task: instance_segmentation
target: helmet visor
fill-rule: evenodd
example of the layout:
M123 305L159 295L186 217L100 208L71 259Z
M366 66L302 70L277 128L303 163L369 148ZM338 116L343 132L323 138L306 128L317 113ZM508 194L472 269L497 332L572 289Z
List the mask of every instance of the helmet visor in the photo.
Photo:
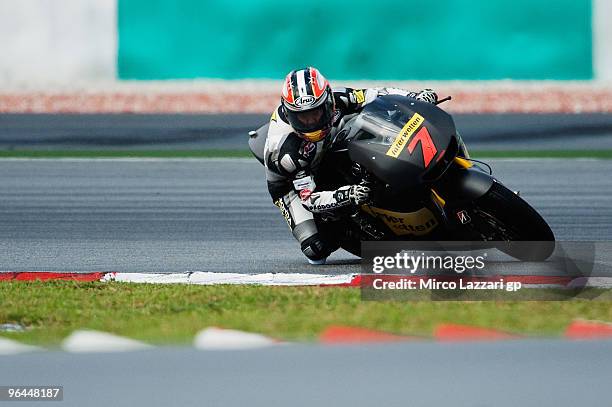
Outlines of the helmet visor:
M330 128L332 123L333 115L333 103L327 101L316 108L305 111L293 111L286 108L286 115L289 122L295 131L303 135L306 135L310 133L318 133Z

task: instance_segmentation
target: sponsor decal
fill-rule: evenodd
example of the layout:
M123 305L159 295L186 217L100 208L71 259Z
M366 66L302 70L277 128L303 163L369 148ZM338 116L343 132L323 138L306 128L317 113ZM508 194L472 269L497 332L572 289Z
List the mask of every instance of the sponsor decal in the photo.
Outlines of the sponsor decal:
M339 203L328 203L330 204L313 205L312 208L313 210L322 211L328 209L332 209L337 208L343 206Z
M313 192L309 189L303 189L299 191L299 194L301 201L305 201L309 199L312 193Z
M424 123L424 118L416 112L408 121L400 131L395 138L393 142L385 155L397 158L411 137L420 125Z
M335 198L339 204L340 203L346 202L349 200L349 196L347 192L340 190L335 193Z
M408 146L408 150L410 154L412 154L417 144L420 142L423 155L424 167L427 168L435 156L437 152L436 148L429 132L426 127L422 127L417 134L413 137Z
M277 199L274 203L280 210L288 225L291 230L292 227L292 220L290 212L289 212L284 203L282 198Z
M272 114L270 120L271 121L277 122L277 111L275 110Z
M468 214L465 210L460 210L462 211L457 212L457 216L459 220L462 224L466 224L472 221Z
M356 102L360 104L365 102L365 98L364 91L360 89L358 90L354 90L353 92Z
M334 115L332 121L333 124L336 125L336 123L341 116L341 111L339 110L334 110Z
M311 176L304 176L306 177L299 178L294 180L293 182L294 188L298 191L305 189L315 190L316 185L314 181Z
M310 105L314 103L315 101L315 97L310 95L304 95L306 96L301 96L295 100L294 104L299 107Z
M312 142L305 142L303 145L303 156L307 158L309 158L312 154L312 153L316 151L316 144Z
M438 224L438 222L433 214L429 209L424 207L417 211L405 213L392 211L365 205L361 207L365 212L383 221L390 229L393 233L399 236L404 235L424 235L430 233Z

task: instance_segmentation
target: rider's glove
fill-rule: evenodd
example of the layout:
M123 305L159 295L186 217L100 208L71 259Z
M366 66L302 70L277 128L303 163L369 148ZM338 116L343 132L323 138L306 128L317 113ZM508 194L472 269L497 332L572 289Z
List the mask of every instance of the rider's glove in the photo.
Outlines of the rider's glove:
M438 96L436 92L431 89L424 89L417 93L415 97L418 100L434 104L438 101Z
M339 188L336 192L335 197L339 203L340 202L348 200L352 205L359 206L363 205L369 201L369 195L371 190L368 186L362 185L350 185Z
M348 207L352 205L359 206L369 202L370 187L364 184L358 185L348 185L341 187L334 191L324 191L309 193L308 195L300 193L301 202L308 210L314 213L333 213L335 210Z

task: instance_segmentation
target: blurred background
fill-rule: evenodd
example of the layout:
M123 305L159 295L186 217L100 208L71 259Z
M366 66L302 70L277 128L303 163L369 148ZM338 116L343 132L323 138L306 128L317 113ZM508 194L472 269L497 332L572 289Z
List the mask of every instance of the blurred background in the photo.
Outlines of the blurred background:
M433 87L441 96L452 95L454 101L444 104L473 148L481 150L612 148L612 26L612 2L605 0L510 0L486 1L438 0L325 1L315 0L306 4L276 0L253 1L141 0L0 0L0 115L0 150L33 149L221 149L246 152L245 134L265 122L279 101L280 85L287 71L308 65L317 66L337 87L395 86L411 90ZM507 141L505 136L540 137L536 143ZM145 118L134 116L102 116L121 113L144 114ZM568 137L580 133L581 141Z
M207 78L236 79L255 78L280 79L291 69L309 64L317 66L332 79L421 80L599 80L612 78L612 29L609 24L612 6L608 0L516 0L480 1L446 0L431 2L426 0L334 1L313 0L307 3L289 3L279 0L250 1L146 0L1 0L0 5L0 40L3 45L0 60L0 79L4 85L14 82L54 83L87 80L154 80Z
M221 124L237 124L231 129L209 122L191 121L181 127L206 129L207 140L212 140L211 125L224 139L219 143L170 146L177 148L210 148L245 149L244 132L258 126L278 103L280 83L289 70L309 65L317 66L331 81L333 86L396 86L411 90L432 87L442 96L453 95L453 102L444 105L451 113L477 115L481 126L458 115L457 120L469 137L473 130L484 135L497 132L507 117L481 115L536 113L560 114L554 117L519 117L520 121L547 132L576 127L610 135L612 101L612 2L605 0L517 0L479 1L445 0L434 2L424 0L338 1L312 0L307 4L268 0L261 1L135 0L0 0L0 113L50 113L237 114L241 117L220 117ZM43 132L48 139L53 131L46 117L39 125L34 117L29 134L18 133L20 117L4 117L0 133L0 149L52 147L32 135ZM177 122L162 131L164 119L150 133L166 139L161 144L153 138L128 144L161 148L176 139ZM134 138L135 131L105 130L105 120L88 124L99 135ZM58 126L75 140L82 136L69 129L71 122L64 117ZM64 143L63 147L96 147L91 138L88 145ZM596 116L567 117L567 113L588 113ZM97 144L106 147L121 146L111 141ZM476 148L496 149L495 145L483 145ZM44 125L44 131L34 131Z

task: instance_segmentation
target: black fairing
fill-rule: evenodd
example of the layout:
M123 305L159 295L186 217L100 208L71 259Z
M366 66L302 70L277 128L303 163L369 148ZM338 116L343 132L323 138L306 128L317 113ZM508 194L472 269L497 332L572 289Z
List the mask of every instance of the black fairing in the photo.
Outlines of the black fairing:
M265 144L269 127L269 123L266 123L257 130L249 134L249 139L248 144L250 150L254 156L263 166L264 162L264 154Z
M382 181L389 185L396 193L412 188L417 185L429 183L440 177L448 167L457 152L458 141L454 122L451 116L436 106L432 104L401 96L387 95L378 98L366 106L361 113L347 123L345 127L347 133L342 135L344 139L336 148L348 147L351 160L360 164ZM424 119L423 124L416 128L396 158L386 154L404 126L418 112ZM406 147L422 127L426 127L430 135L436 150L432 160L426 169L423 154L423 147L419 141L411 155Z

